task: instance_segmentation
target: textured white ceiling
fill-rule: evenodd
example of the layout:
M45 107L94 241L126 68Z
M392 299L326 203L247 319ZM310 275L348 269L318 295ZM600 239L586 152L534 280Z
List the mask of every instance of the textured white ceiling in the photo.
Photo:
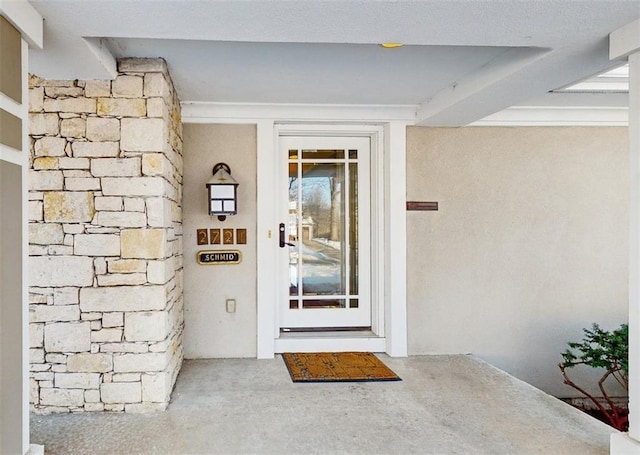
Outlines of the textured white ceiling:
M419 124L462 125L522 101L588 77L620 63L608 61L607 34L640 17L640 0L593 0L381 1L265 0L261 1L127 0L40 0L31 2L45 19L45 49L31 52L30 71L48 78L99 79L109 77L109 54L115 57L165 57L182 101L232 102L237 103L308 103L315 104L416 105ZM389 41L406 43L405 47L387 51L376 44ZM105 46L96 54L83 38L96 38Z

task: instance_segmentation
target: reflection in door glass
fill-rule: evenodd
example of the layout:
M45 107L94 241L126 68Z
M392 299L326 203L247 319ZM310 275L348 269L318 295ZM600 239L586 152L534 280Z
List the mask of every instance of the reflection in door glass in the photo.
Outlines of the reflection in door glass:
M344 210L345 163L304 163L302 170L302 219L299 227L301 244L300 252L301 256L302 292L304 296L317 295L345 295L345 224L343 218Z
M340 309L359 308L359 240L358 165L358 151L354 149L288 149L289 194L289 215L287 233L289 264L289 309L301 310L312 309Z

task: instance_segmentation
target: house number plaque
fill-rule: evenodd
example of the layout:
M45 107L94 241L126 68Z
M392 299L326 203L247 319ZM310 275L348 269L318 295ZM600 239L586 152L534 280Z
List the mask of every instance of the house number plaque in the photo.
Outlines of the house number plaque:
M215 251L197 251L197 260L198 264L203 265L212 265L235 264L239 264L241 261L241 252L237 250L219 250Z

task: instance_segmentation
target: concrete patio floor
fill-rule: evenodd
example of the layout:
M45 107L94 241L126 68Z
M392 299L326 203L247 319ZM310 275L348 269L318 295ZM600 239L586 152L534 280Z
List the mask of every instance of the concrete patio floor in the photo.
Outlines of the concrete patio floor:
M419 356L396 359L380 354L381 359L402 378L401 382L293 384L280 355L273 360L237 359L190 360L184 362L167 412L148 415L85 413L31 417L31 443L45 445L45 454L340 454L581 454L608 454L609 436L615 430L493 367L470 356Z

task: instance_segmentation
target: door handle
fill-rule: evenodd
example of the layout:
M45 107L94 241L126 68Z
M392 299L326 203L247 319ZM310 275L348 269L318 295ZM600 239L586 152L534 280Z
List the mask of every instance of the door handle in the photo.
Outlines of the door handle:
M291 243L285 241L285 224L280 222L279 227L279 246L284 249L285 245L295 247L295 245Z

